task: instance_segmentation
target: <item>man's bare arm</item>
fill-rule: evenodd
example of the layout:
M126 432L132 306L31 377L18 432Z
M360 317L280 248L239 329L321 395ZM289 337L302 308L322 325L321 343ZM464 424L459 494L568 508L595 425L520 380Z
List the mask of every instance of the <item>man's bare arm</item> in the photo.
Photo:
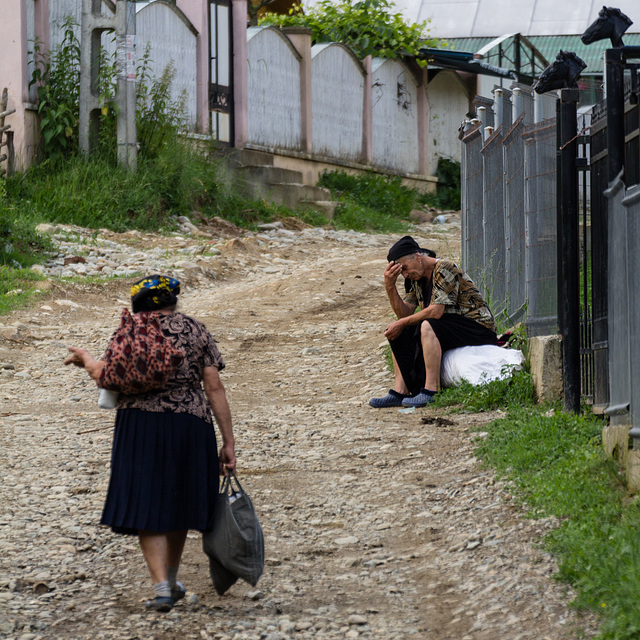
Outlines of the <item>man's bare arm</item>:
M396 282L402 270L401 265L391 262L387 266L384 273L384 279L385 289L392 308L398 319L410 316L414 313L416 306L406 303L400 296L397 290Z

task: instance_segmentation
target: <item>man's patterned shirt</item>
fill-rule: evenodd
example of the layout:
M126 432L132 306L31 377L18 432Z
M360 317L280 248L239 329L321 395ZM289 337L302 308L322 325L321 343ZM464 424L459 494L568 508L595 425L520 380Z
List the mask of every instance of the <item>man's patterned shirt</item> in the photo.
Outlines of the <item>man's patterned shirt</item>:
M477 322L483 326L495 332L496 324L492 313L473 282L456 264L447 260L437 259L430 284L423 279L411 282L411 288L404 298L405 303L418 306L422 309L431 304L441 304L445 306L444 314L451 313L457 314ZM424 304L428 296L430 302ZM431 292L429 297L429 288Z

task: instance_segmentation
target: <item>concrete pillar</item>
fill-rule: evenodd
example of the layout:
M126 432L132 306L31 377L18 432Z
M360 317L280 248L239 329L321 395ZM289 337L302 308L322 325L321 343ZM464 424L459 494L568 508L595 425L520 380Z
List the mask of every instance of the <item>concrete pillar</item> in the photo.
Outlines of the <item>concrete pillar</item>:
M497 129L502 125L503 121L503 89L500 87L496 87L493 91L494 96L495 112L495 125Z
M234 128L234 146L238 148L244 148L248 141L248 69L247 46L247 0L232 0L233 55L233 62Z
M101 0L83 0L81 24L81 58L79 120L79 150L85 154L90 154L98 135L100 105L99 102L99 51L102 32L115 27L115 22L113 18L101 17Z
M135 44L136 24L135 3L128 0L117 0L116 9L116 37L117 55L119 59L117 85L118 89L116 99L119 110L117 118L117 155L119 164L135 171L137 167L136 91L136 48Z
M363 125L362 148L362 161L366 164L371 163L373 156L372 146L373 142L372 111L373 102L372 101L372 56L370 55L361 60L365 70L364 87L363 112Z
M282 30L290 41L301 57L300 68L301 119L301 150L307 153L312 153L312 86L311 63L311 39L312 31L306 28L292 27L288 27Z
M118 162L132 170L137 168L136 96L135 3L128 0L117 0L115 18L101 16L101 0L83 0L81 35L81 64L79 126L79 146L82 153L90 154L98 135L100 105L99 100L99 54L101 35L105 30L115 29L116 35L117 75L117 90L116 103L118 108L117 123L117 152Z

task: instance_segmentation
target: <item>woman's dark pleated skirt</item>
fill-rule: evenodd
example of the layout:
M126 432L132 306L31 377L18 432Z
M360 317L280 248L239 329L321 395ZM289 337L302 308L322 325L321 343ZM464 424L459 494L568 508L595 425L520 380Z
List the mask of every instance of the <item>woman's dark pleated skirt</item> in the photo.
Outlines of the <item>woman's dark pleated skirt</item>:
M165 532L190 529L205 531L212 528L219 483L219 468L217 446L214 427L193 415L184 413L162 413L123 408L117 412L111 463L111 478L100 524L109 525L115 533L137 534L140 529L155 532Z

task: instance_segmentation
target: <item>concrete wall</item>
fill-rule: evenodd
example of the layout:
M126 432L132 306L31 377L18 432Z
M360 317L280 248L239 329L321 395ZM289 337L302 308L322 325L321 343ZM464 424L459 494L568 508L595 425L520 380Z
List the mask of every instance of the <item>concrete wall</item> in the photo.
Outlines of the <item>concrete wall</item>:
M285 35L277 28L248 28L247 54L248 58L248 133L250 142L261 147L287 149L301 149L302 135L300 69L302 58Z
M406 175L427 176L426 161L428 108L425 89L425 72L395 60L369 59L358 61L344 45L335 44L311 46L310 32L298 29L281 31L272 27L248 29L248 128L247 147L278 152L290 151L304 154L319 161L361 162L375 168Z
M418 83L407 66L399 61L374 59L371 73L372 94L373 164L388 169L394 169L410 173L420 173L418 153L418 120L426 114L419 114L418 103Z
M463 122L469 109L469 97L466 88L454 71L442 70L427 84L427 95L429 108L428 119L428 172L432 175L436 173L439 156L460 162L461 156L461 145L455 133Z
M313 148L314 152L321 155L355 161L361 160L363 153L363 113L365 81L366 73L363 66L350 49L343 45L333 43L312 46L312 98ZM336 85L340 86L343 90L336 92Z

